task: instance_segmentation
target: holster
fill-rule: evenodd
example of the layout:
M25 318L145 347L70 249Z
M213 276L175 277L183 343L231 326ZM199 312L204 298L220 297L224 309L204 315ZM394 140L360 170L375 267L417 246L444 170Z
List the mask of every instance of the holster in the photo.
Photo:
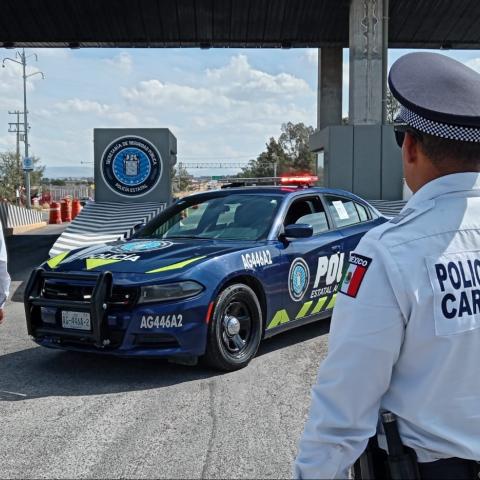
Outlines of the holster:
M375 435L369 439L367 446L365 450L355 463L353 467L353 479L370 480L378 480L389 479L390 477L387 460L387 453L378 446L377 436Z

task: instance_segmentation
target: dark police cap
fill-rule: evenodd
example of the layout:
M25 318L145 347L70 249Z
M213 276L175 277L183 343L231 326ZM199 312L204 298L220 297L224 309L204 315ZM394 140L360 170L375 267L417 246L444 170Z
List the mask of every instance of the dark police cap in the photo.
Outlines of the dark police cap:
M404 55L395 62L391 67L388 80L390 89L393 95L400 103L401 107L397 120L405 123L420 131L439 137L462 141L480 142L480 74L461 63L447 56L435 53L417 52Z

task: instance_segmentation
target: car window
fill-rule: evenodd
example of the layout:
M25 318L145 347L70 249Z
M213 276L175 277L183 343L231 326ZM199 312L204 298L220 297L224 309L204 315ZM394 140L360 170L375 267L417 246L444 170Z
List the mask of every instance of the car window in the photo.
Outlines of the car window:
M368 221L369 219L368 214L366 208L362 205L358 203L355 202L355 205L357 209L359 216L361 222Z
M313 236L318 234L329 230L328 222L327 219L326 214L323 210L323 212L318 212L311 214L309 214L299 218L295 223L299 223L310 224L313 229Z
M349 199L339 197L327 196L326 199L329 211L338 227L343 227L362 222L356 207L356 203Z
M295 200L290 206L284 220L284 226L292 224L308 224L312 226L313 232L313 236L329 230L329 227L326 213L324 209L323 205L318 197L308 197Z
M186 199L179 202L165 213L159 215L158 220L154 220L142 230L141 236L151 238L208 238L236 240L258 240L266 238L269 232L281 200L280 195L246 194L227 194L222 196L215 196L210 198L206 196L195 203L193 199Z

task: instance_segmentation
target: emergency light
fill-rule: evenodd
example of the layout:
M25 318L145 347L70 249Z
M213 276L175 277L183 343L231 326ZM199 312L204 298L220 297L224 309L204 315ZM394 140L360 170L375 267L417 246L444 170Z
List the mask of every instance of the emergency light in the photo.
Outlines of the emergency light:
M310 184L319 180L317 176L307 175L297 175L295 176L282 176L281 179L281 183L284 184L299 184L303 185Z

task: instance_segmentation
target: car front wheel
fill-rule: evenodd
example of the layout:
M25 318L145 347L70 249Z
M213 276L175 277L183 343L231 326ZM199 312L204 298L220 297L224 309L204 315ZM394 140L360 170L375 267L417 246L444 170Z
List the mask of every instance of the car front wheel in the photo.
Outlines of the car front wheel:
M261 340L262 330L262 311L257 296L251 288L244 284L238 283L225 288L220 294L216 303L210 323L205 358L206 362L215 368L226 371L232 371L242 368L247 365L257 352Z

